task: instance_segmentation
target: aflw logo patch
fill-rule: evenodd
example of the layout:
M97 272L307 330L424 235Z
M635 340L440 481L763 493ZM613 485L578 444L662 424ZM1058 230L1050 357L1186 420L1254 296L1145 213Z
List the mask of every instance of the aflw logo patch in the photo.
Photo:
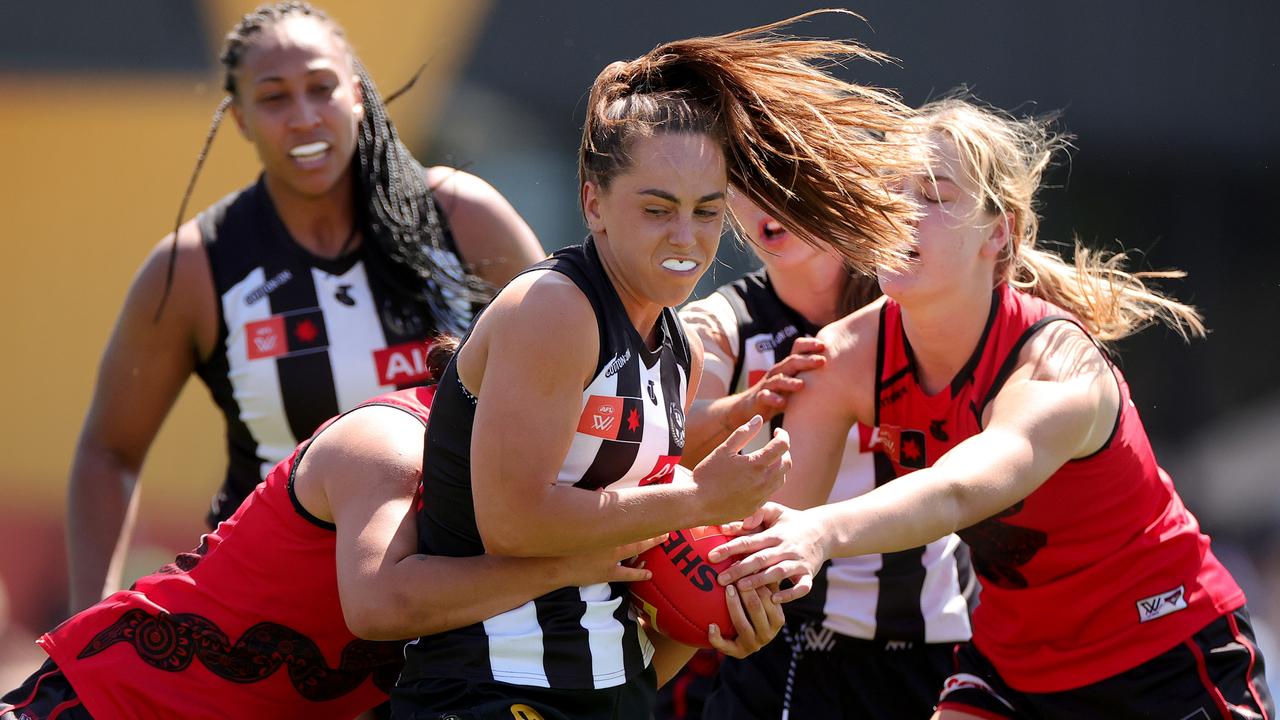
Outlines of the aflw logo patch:
M591 395L585 405L577 428L577 432L609 440L639 443L643 434L643 407L639 398Z
M1180 586L1175 589L1168 591L1137 601L1136 605L1139 615L1139 623L1144 623L1187 608L1184 586Z

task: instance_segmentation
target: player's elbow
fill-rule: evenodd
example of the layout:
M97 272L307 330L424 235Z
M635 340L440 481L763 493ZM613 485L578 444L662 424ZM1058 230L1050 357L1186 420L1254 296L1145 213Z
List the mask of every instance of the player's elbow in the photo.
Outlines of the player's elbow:
M376 598L368 597L352 601L343 600L342 609L345 622L352 634L361 639L373 641L388 641L401 640L419 633L410 632L411 621L414 616L411 599L403 593L391 590Z
M517 557L530 555L536 535L530 532L531 527L522 516L514 516L496 517L477 512L477 528L486 553L492 555Z

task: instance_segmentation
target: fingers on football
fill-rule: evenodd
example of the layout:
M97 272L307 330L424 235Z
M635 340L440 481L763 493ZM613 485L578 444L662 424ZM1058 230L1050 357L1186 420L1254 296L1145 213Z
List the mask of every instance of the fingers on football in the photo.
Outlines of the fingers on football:
M779 539L763 534L753 534L734 538L711 550L708 554L708 559L712 562L719 562L730 557L755 553L777 544ZM735 578L756 571L748 567L745 572L741 566L748 558L720 573L723 585L733 581L723 579L732 574Z
M615 552L614 557L618 560L623 560L634 557L650 549L667 540L669 536L668 532L661 535L633 543L626 544L618 547Z

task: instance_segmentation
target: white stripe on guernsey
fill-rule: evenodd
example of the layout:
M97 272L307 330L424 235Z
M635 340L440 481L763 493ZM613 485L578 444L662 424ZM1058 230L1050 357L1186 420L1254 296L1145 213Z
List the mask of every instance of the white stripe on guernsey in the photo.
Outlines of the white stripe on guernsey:
M749 387L748 380L752 371L766 371L776 363L776 355L773 348L761 349L759 344L764 340L772 340L772 333L761 333L747 338L744 345L744 357L738 385L733 392L742 392ZM744 447L743 453L749 453L763 448L771 438L771 433L767 425Z
M323 314L329 342L329 358L339 411L344 412L379 393L396 389L394 385L379 385L374 352L386 347L387 343L363 263L358 262L342 276L333 275L316 268L311 269L318 304ZM340 295L354 301L353 305L345 304L338 299Z
M953 534L929 544L922 560L926 568L926 575L921 594L921 609L926 625L925 641L932 643L957 642L969 640L972 634L966 600L961 596L955 554L960 544L959 538Z
M264 479L272 467L290 453L296 445L284 412L276 361L272 356L249 361L245 324L271 317L270 301L265 293L251 304L245 304L245 297L266 282L263 268L255 268L241 281L227 290L221 298L223 313L227 326L226 356L228 361L228 376L240 417L258 443L257 455L264 460L259 472Z
M577 431L574 436L569 450L557 476L557 484L562 485L572 485L580 481L591 466L604 441L602 438ZM616 396L617 392L619 372L607 377L603 370L582 393L582 402L579 411L579 419L585 410L591 395Z
M611 589L608 583L579 587L579 594L586 607L580 623L582 628L587 631L592 663L593 686L597 689L612 687L623 683L626 679L623 649L624 626L613 616L624 597L611 598Z
M543 663L543 633L538 621L535 603L531 601L513 610L505 612L483 622L489 646L489 663L495 681L528 686L550 687Z
M966 602L960 593L957 569L954 556L960 541L953 534L927 545L922 561L926 572L919 605L925 622L926 642L956 642L968 640L971 633ZM828 587L824 612L824 626L850 637L874 639L879 582L875 574L882 566L882 555L858 557L834 559L827 576ZM874 454L859 452L858 428L856 424L847 440L840 467L828 502L837 502L864 494L874 488Z

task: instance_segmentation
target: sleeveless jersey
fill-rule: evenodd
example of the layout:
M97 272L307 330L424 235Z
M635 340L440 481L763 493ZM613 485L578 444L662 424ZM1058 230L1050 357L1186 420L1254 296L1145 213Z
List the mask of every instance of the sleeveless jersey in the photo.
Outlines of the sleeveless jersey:
M370 271L380 260L372 257L367 244L348 256L334 260L317 257L296 243L275 211L262 180L223 199L197 217L218 298L219 332L213 353L196 368L225 419L229 463L222 488L214 498L208 518L210 527L227 518L272 468L327 419L381 393L423 384L427 378L427 340L442 330L460 335L469 323L472 309L464 299L449 298L451 317L433 317L427 309L400 301L380 273ZM461 273L462 267L446 231L446 250L434 251L442 267Z
M401 643L358 640L346 627L339 600L335 561L335 526L308 514L293 494L293 473L310 443L305 443L272 471L231 518L203 537L197 549L71 618L39 640L95 717L209 718L246 717L299 718L349 718L385 700L402 664ZM435 387L397 391L365 403L399 408L426 423Z
M1112 436L1096 454L1067 462L1034 492L1011 507L959 533L969 546L983 588L973 618L975 643L1009 685L1023 692L1055 692L1090 684L1136 666L1172 648L1222 614L1244 605L1244 595L1210 550L1209 541L1156 461L1122 373L1112 368L1120 391L1120 407ZM902 328L900 307L890 299L881 312L877 356L877 460L900 476L928 466L956 444L982 431L982 413L1014 370L1021 347L1049 322L1075 320L1047 302L1004 285L995 291L988 323L974 353L949 386L930 396L918 384L912 351Z
M553 270L570 278L589 300L598 320L600 353L592 380L584 391L576 433L556 481L585 491L671 481L684 447L684 413L691 354L680 322L672 309L664 309L657 323L658 349L650 351L630 320L603 268L592 241L567 248L525 271ZM445 677L572 690L607 688L626 683L647 668L654 650L635 621L624 584L562 588L471 627L414 640L407 648L403 681ZM485 552L474 518L470 466L472 446L483 453L484 438L472 438L476 401L458 379L455 356L442 377L427 440L429 463L424 470L424 503L418 518L420 552L451 556L474 556Z
M941 643L969 640L970 634L968 607L962 592L971 585L967 563L957 563L957 551L966 556L956 535L949 535L925 546L899 552L833 559L816 578L811 593L787 606L787 617L819 620L826 629L846 636L870 640ZM775 363L788 356L797 337L814 336L820 328L781 301L763 269L716 290L733 307L738 329L738 352L729 392L742 392L759 381ZM849 434L828 503L856 497L895 477L891 474L877 474L871 450L872 432L858 423ZM782 415L773 418L775 427L782 426Z

